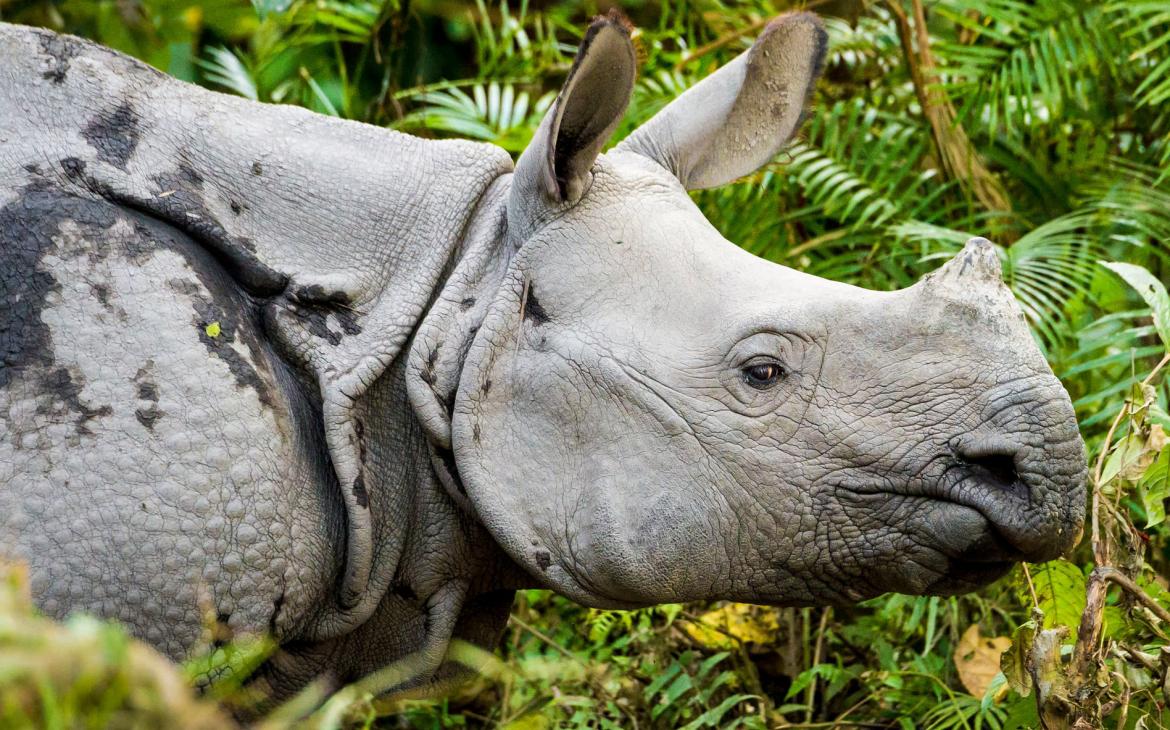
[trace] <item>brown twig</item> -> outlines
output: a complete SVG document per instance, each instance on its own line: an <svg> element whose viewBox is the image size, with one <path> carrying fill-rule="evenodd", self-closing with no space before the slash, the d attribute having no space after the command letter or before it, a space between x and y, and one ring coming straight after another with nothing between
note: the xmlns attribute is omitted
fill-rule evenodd
<svg viewBox="0 0 1170 730"><path fill-rule="evenodd" d="M588 664L562 645L544 633L512 614L508 619L526 631L555 649L564 656L588 669Z"/></svg>

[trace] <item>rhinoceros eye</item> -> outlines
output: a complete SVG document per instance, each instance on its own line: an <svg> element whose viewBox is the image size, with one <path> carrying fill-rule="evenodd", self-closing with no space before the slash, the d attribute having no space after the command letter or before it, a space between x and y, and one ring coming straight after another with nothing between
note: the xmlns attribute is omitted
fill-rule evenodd
<svg viewBox="0 0 1170 730"><path fill-rule="evenodd" d="M784 369L778 364L769 362L750 365L743 368L744 379L751 387L762 390L769 388L776 384L784 376Z"/></svg>

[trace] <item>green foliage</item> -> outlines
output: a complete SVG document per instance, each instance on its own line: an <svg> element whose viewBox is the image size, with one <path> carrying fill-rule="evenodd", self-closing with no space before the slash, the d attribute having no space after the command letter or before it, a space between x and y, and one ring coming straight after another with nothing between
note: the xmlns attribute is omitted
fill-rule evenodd
<svg viewBox="0 0 1170 730"><path fill-rule="evenodd" d="M1166 379L1153 373L1166 352L1170 313L1164 285L1170 265L1170 13L1162 0L939 0L925 5L925 34L936 69L926 96L941 91L965 137L931 126L916 90L897 28L898 10L913 18L914 1L822 3L832 44L826 73L802 136L771 165L735 184L694 194L697 204L724 235L758 255L812 273L880 290L908 286L975 234L999 243L1004 272L1055 371L1069 390L1094 462L1100 556L1087 543L1065 560L1023 570L977 594L948 599L888 596L852 608L739 610L771 633L762 643L750 631L711 626L705 606L670 606L633 612L589 611L556 596L533 590L520 596L497 663L476 659L485 677L447 699L380 705L371 683L344 689L306 722L304 726L506 727L510 728L757 727L840 722L892 728L1021 728L1039 725L1034 672L1065 677L1066 712L1096 712L1088 727L1165 727L1167 623L1128 590L1109 583L1100 594L1103 631L1078 669L1072 646L1105 557L1131 577L1155 605L1169 606L1170 534L1164 507L1170 484ZM463 136L522 151L563 80L587 17L600 9L593 1L456 3L439 0L136 0L32 1L0 5L4 19L42 24L90 37L133 54L178 77L252 99L292 104L431 137ZM785 1L637 0L625 5L636 25L642 70L620 137L747 46L767 18L790 7ZM975 623L989 636L1014 636L1001 676L984 689L965 687L952 659L964 630ZM985 167L1008 204L990 206L973 173L955 176L940 160L940 148L956 144ZM317 686L270 718L270 727L286 727L322 698ZM58 694L41 706L75 713L74 695ZM230 666L226 652L205 661ZM240 667L256 654L232 654ZM723 631L722 640L695 639ZM203 665L198 676L220 675Z"/></svg>
<svg viewBox="0 0 1170 730"><path fill-rule="evenodd" d="M1074 626L1078 624L1085 607L1085 593L1086 583L1084 574L1079 567L1065 560L1057 560L1035 566L1030 569L1032 583L1029 589L1035 591L1037 607L1042 611L1044 619L1044 628L1050 628L1054 626ZM1021 596L1021 603L1026 605L1028 596Z"/></svg>

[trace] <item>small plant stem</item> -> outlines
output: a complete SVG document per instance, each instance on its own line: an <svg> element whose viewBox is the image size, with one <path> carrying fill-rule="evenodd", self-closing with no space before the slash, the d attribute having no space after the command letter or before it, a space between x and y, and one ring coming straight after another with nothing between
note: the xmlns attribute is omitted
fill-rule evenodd
<svg viewBox="0 0 1170 730"><path fill-rule="evenodd" d="M1027 563L1021 563L1026 582L1033 605L1034 608L1039 608L1038 598L1032 578L1030 574L1030 570Z"/></svg>
<svg viewBox="0 0 1170 730"><path fill-rule="evenodd" d="M510 620L526 631L555 649L564 656L579 664L588 667L587 663L575 655L569 650L544 633L529 624L518 618L513 614L510 618Z"/></svg>
<svg viewBox="0 0 1170 730"><path fill-rule="evenodd" d="M828 623L832 614L832 608L828 607L823 610L819 623L816 638L814 645L811 668L820 664L824 641ZM812 722L816 692L819 681L815 674L806 691L806 701L805 722Z"/></svg>

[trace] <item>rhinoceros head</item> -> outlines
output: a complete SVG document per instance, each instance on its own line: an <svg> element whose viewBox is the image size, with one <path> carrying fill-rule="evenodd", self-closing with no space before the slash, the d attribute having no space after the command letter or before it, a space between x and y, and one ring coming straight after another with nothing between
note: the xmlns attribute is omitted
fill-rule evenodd
<svg viewBox="0 0 1170 730"><path fill-rule="evenodd" d="M588 605L625 606L708 598L791 604L856 601L884 591L942 594L972 589L1003 574L1013 562L1051 560L1076 542L1084 515L1085 455L1069 399L1035 346L1017 303L1002 281L995 248L975 238L954 259L907 290L881 293L825 280L756 258L721 237L687 196L686 190L721 185L766 163L795 133L825 53L825 34L814 16L796 13L773 22L750 50L677 99L610 152L599 154L626 109L635 73L635 54L622 22L605 18L592 26L561 94L518 164L506 197L506 239L515 252L467 348L458 377L447 441L472 508L510 557L547 585Z"/></svg>

